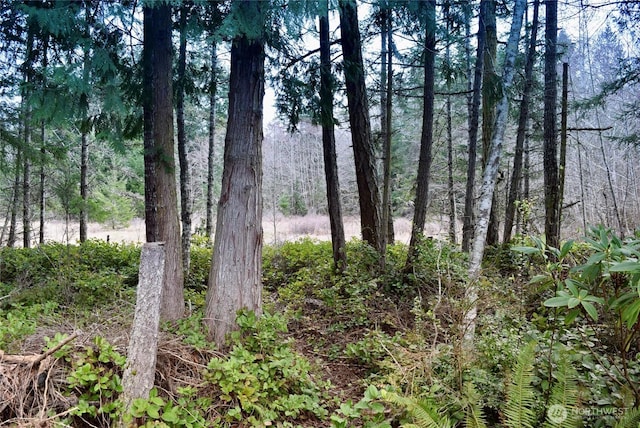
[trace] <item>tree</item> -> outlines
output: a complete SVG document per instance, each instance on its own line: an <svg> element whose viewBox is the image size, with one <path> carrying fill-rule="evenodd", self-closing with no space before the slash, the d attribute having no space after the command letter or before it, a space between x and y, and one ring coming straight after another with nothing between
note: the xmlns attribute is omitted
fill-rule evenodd
<svg viewBox="0 0 640 428"><path fill-rule="evenodd" d="M535 63L539 8L539 0L535 0L534 4L533 17L525 65L524 88L520 106L513 164L513 168L506 207L504 231L503 236L503 242L506 243L510 242L516 208L516 203L521 186L524 149L529 113L530 100L534 86L533 71Z"/></svg>
<svg viewBox="0 0 640 428"><path fill-rule="evenodd" d="M191 179L190 168L187 153L187 139L185 125L185 94L187 39L187 32L188 6L184 4L180 7L179 16L179 50L177 67L176 92L176 115L177 137L178 153L180 169L180 187L182 231L182 238L181 242L182 246L183 266L184 276L186 277L189 273L192 219Z"/></svg>
<svg viewBox="0 0 640 428"><path fill-rule="evenodd" d="M557 72L556 68L557 56L557 0L545 0L546 19L545 24L544 85L544 137L543 154L544 176L545 214L545 233L547 246L559 248L559 197L558 193L559 183L557 146Z"/></svg>
<svg viewBox="0 0 640 428"><path fill-rule="evenodd" d="M487 0L482 0L480 6L480 10L477 39L477 54L474 69L474 73L472 89L472 96L468 107L469 121L469 125L467 177L465 195L465 204L463 222L463 228L462 251L469 251L472 241L475 221L474 220L474 192L477 157L477 137L479 122L479 115L481 95L482 72L483 72L485 42L486 38L485 23L485 18L487 7ZM467 49L467 57L469 57L469 49ZM470 12L468 16L470 21Z"/></svg>
<svg viewBox="0 0 640 428"><path fill-rule="evenodd" d="M324 10L319 17L321 66L320 71L320 94L323 154L326 184L327 188L327 200L331 231L334 266L338 269L345 269L347 264L346 251L346 243L343 224L337 163L333 110L333 93L334 81L331 71L328 8L328 1Z"/></svg>
<svg viewBox="0 0 640 428"><path fill-rule="evenodd" d="M411 235L406 264L405 271L409 272L417 255L417 251L424 228L429 194L430 171L432 160L434 105L435 71L436 43L436 35L435 0L430 0L422 4L425 22L425 40L423 49L424 69L422 132L420 142L420 152L418 168L417 185L414 207L414 212Z"/></svg>
<svg viewBox="0 0 640 428"><path fill-rule="evenodd" d="M483 65L482 86L482 166L483 172L487 165L494 127L496 114L496 106L500 99L499 87L500 85L500 77L497 71L497 35L496 12L496 0L486 0L484 4L485 10L484 16L485 44ZM487 234L487 245L495 245L498 241L497 196L497 194L494 194Z"/></svg>
<svg viewBox="0 0 640 428"><path fill-rule="evenodd" d="M359 199L362 238L375 249L382 254L381 227L381 215L380 198L375 165L375 156L371 132L368 101L366 89L361 43L356 4L354 0L339 0L339 7L342 51L344 59L344 71L348 105L349 117L356 171L356 175Z"/></svg>
<svg viewBox="0 0 640 428"><path fill-rule="evenodd" d="M236 328L235 317L238 310L245 308L260 314L262 307L261 259L262 255L262 162L261 155L263 116L265 43L265 16L268 5L262 2L242 1L233 3L232 15L244 24L232 41L228 118L224 152L224 165L212 261L207 291L204 323L209 330L209 334L218 346L223 346L226 334Z"/></svg>
<svg viewBox="0 0 640 428"><path fill-rule="evenodd" d="M501 99L497 105L494 129L483 174L483 178L478 206L478 215L472 250L470 254L469 271L469 284L466 291L466 299L470 306L465 316L465 343L471 347L475 332L475 323L477 312L478 286L482 260L486 243L486 237L489 225L490 215L504 136L508 117L509 103L508 95L515 72L515 61L518 50L518 44L524 11L526 7L526 0L516 0L513 13L513 17L505 54L501 83L497 89Z"/></svg>
<svg viewBox="0 0 640 428"><path fill-rule="evenodd" d="M148 3L143 7L144 23L143 70L145 173L145 218L147 242L165 241L166 260L164 270L161 317L166 320L173 320L181 318L184 312L182 255L180 243L180 226L178 216L174 153L172 73L171 5L165 2L152 4Z"/></svg>

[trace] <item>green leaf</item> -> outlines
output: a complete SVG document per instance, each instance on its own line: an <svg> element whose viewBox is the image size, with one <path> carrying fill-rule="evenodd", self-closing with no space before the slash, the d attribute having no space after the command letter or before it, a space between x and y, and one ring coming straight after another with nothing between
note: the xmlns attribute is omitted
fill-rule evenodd
<svg viewBox="0 0 640 428"><path fill-rule="evenodd" d="M581 304L586 311L593 320L596 321L598 320L598 315L597 311L595 307L592 303L584 301Z"/></svg>
<svg viewBox="0 0 640 428"><path fill-rule="evenodd" d="M511 248L512 251L519 252L525 254L531 255L536 254L540 254L542 253L541 249L533 247L523 246L515 246Z"/></svg>
<svg viewBox="0 0 640 428"><path fill-rule="evenodd" d="M613 264L609 269L610 272L621 272L640 273L640 262L637 260L625 260L625 261Z"/></svg>
<svg viewBox="0 0 640 428"><path fill-rule="evenodd" d="M562 259L568 254L573 246L574 242L573 240L569 240L563 244L559 255L559 258Z"/></svg>
<svg viewBox="0 0 640 428"><path fill-rule="evenodd" d="M570 309L574 308L579 305L580 305L581 302L580 299L574 297L570 297L567 303L567 307Z"/></svg>
<svg viewBox="0 0 640 428"><path fill-rule="evenodd" d="M580 282L577 281L569 278L565 280L565 283L568 289L569 289L573 296L578 296L579 294L578 290L581 286Z"/></svg>
<svg viewBox="0 0 640 428"><path fill-rule="evenodd" d="M548 299L543 303L545 307L563 307L568 305L570 298L571 297L557 296L549 299Z"/></svg>

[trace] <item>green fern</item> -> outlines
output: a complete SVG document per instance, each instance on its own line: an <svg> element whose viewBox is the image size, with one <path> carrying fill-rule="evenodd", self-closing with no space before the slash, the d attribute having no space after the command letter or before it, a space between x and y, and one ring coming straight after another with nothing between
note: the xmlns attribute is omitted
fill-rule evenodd
<svg viewBox="0 0 640 428"><path fill-rule="evenodd" d="M433 399L428 398L419 400L413 397L409 397L401 396L396 393L383 390L382 395L383 399L388 402L404 409L412 419L413 423L402 424L402 428L452 428L453 424L447 416L441 413L440 409Z"/></svg>
<svg viewBox="0 0 640 428"><path fill-rule="evenodd" d="M640 408L634 406L634 408L627 410L624 415L620 420L615 426L615 428L636 428L640 427Z"/></svg>
<svg viewBox="0 0 640 428"><path fill-rule="evenodd" d="M507 400L504 412L505 419L504 421L506 427L513 428L532 428L536 426L537 420L534 410L535 400L535 394L532 386L533 372L533 363L535 355L535 343L531 342L521 352L513 372L511 381L507 387Z"/></svg>
<svg viewBox="0 0 640 428"><path fill-rule="evenodd" d="M480 397L473 383L469 381L465 383L464 400L463 406L465 413L465 428L486 428L487 426L483 410L479 403L480 403Z"/></svg>
<svg viewBox="0 0 640 428"><path fill-rule="evenodd" d="M554 372L555 381L548 404L548 409L554 406L558 406L566 412L563 417L552 421L551 415L547 412L546 417L545 428L572 428L577 426L578 422L578 415L573 411L576 406L578 398L578 389L576 380L577 374L575 369L571 364L567 357L566 353L561 353L556 369Z"/></svg>

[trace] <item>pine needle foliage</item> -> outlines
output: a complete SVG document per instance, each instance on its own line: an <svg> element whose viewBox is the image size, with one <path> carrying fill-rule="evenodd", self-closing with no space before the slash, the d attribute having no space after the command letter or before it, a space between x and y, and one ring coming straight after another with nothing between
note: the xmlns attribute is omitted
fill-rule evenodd
<svg viewBox="0 0 640 428"><path fill-rule="evenodd" d="M536 426L537 418L534 410L535 400L535 392L532 386L535 351L535 342L530 343L521 351L514 369L511 380L507 386L507 400L504 411L504 423L506 427L513 428L532 428Z"/></svg>

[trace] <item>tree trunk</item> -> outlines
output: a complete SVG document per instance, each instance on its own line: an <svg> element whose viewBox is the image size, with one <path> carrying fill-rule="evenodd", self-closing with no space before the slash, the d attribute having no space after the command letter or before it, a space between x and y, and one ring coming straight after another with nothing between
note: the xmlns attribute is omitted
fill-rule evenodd
<svg viewBox="0 0 640 428"><path fill-rule="evenodd" d="M211 68L209 100L210 101L209 122L208 149L207 180L206 234L210 241L213 236L213 222L214 200L214 173L215 151L216 108L217 86L217 45L214 38L211 48Z"/></svg>
<svg viewBox="0 0 640 428"><path fill-rule="evenodd" d="M501 152L508 116L509 103L508 96L515 71L515 61L518 50L518 44L524 11L526 7L526 0L516 0L513 13L513 20L506 49L503 71L502 83L498 89L501 97L496 109L496 116L494 130L484 172L478 207L478 217L472 250L470 254L469 273L469 284L466 291L466 300L471 305L465 316L465 344L471 348L475 332L475 326L477 311L478 289L478 283L480 275L481 265L485 247L491 209L498 171Z"/></svg>
<svg viewBox="0 0 640 428"><path fill-rule="evenodd" d="M331 73L331 58L329 34L328 1L324 6L327 10L319 17L321 66L320 73L320 92L322 133L324 168L327 191L327 198L332 240L333 258L335 269L344 270L347 264L346 245L343 222L335 139L333 109L333 77Z"/></svg>
<svg viewBox="0 0 640 428"><path fill-rule="evenodd" d="M568 63L563 61L562 78L561 114L560 143L559 176L558 201L558 211L557 215L558 223L558 240L561 236L562 212L564 201L565 178L566 166L567 138L568 97Z"/></svg>
<svg viewBox="0 0 640 428"><path fill-rule="evenodd" d="M345 83L347 94L349 117L355 162L356 176L359 198L362 238L381 254L381 212L379 191L377 182L374 147L372 139L363 63L356 5L354 0L339 0L339 6L342 47L344 62Z"/></svg>
<svg viewBox="0 0 640 428"><path fill-rule="evenodd" d="M149 217L145 219L148 242L164 241L165 245L166 260L164 270L161 317L165 320L176 320L183 316L184 309L182 256L180 242L180 227L177 204L174 152L172 72L171 5L163 3L144 6L144 45L143 50L144 79L145 174L145 212Z"/></svg>
<svg viewBox="0 0 640 428"><path fill-rule="evenodd" d="M125 409L130 410L135 398L148 398L150 390L154 387L159 330L161 297L163 284L163 273L165 262L164 244L157 242L143 244L141 253L135 312L131 334L129 341L127 356L122 382L122 399Z"/></svg>
<svg viewBox="0 0 640 428"><path fill-rule="evenodd" d="M557 126L556 122L557 80L556 62L557 58L557 0L545 0L546 17L545 22L545 51L544 60L545 64L544 79L544 115L543 119L544 129L543 161L544 169L545 217L545 232L547 246L559 248L559 222L558 215L559 197L558 193L559 183L557 149Z"/></svg>
<svg viewBox="0 0 640 428"><path fill-rule="evenodd" d="M423 51L424 61L423 117L417 178L417 186L414 207L414 212L411 236L405 268L405 272L410 272L413 268L413 264L417 254L418 246L424 230L429 192L430 171L432 160L434 107L436 36L436 4L435 0L424 1L425 29L425 43Z"/></svg>
<svg viewBox="0 0 640 428"><path fill-rule="evenodd" d="M381 102L380 106L381 112L381 130L383 149L383 191L382 214L382 225L383 233L381 234L382 242L383 256L386 252L386 245L393 243L394 239L393 220L391 202L391 177L392 137L392 118L393 74L392 61L393 57L392 52L392 8L384 9L383 25L381 37L382 44L381 57Z"/></svg>
<svg viewBox="0 0 640 428"><path fill-rule="evenodd" d="M235 319L237 310L245 308L260 314L262 307L261 259L262 247L262 163L261 154L263 118L264 74L265 51L263 39L252 40L240 35L233 40L231 50L231 63L228 118L224 154L224 166L218 212L212 264L209 279L204 322L217 346L223 346L226 334L236 328ZM257 3L252 6L246 1L237 3L237 7L247 14L254 12L262 16L262 3Z"/></svg>
<svg viewBox="0 0 640 428"><path fill-rule="evenodd" d="M79 238L81 243L85 242L88 237L88 175L89 153L89 146L88 137L86 132L81 132L81 150L80 173L80 193L81 197L80 220Z"/></svg>
<svg viewBox="0 0 640 428"><path fill-rule="evenodd" d="M14 247L17 237L17 226L18 208L20 199L21 181L22 151L19 147L16 151L14 178L13 191L13 195L11 205L11 215L7 245L9 248Z"/></svg>
<svg viewBox="0 0 640 428"><path fill-rule="evenodd" d="M482 125L483 157L483 172L486 167L488 160L490 147L494 130L495 119L496 115L496 106L500 99L499 89L501 82L496 70L497 56L497 35L496 12L496 0L487 0L485 3L486 10L484 24L485 22L486 40L483 65L484 67L483 75L482 92L482 111L483 121ZM494 245L498 243L497 195L497 193L494 193L494 199L491 205L491 210L487 234L487 245Z"/></svg>
<svg viewBox="0 0 640 428"><path fill-rule="evenodd" d="M185 96L185 82L187 39L186 31L187 19L187 8L184 4L180 10L180 36L179 51L177 71L176 109L177 139L180 170L181 218L182 222L182 245L183 271L184 277L188 277L190 262L190 251L192 220L192 208L190 168L187 154L184 106Z"/></svg>
<svg viewBox="0 0 640 428"><path fill-rule="evenodd" d="M518 194L521 187L524 146L529 116L529 112L530 100L533 88L533 68L535 64L539 9L539 0L535 0L534 5L532 25L525 65L525 84L521 101L513 164L513 171L509 188L509 193L506 206L503 242L508 243L511 239L512 232Z"/></svg>
<svg viewBox="0 0 640 428"><path fill-rule="evenodd" d="M487 0L481 0L479 23L479 28L477 36L477 54L475 63L472 96L472 101L470 105L469 118L469 131L467 177L465 193L465 203L463 223L463 228L462 251L469 251L473 237L475 220L474 219L475 200L474 195L475 180L477 157L477 138L479 122L479 116L481 96L482 78L484 59L484 51L486 42L485 19L487 4Z"/></svg>
<svg viewBox="0 0 640 428"><path fill-rule="evenodd" d="M456 206L453 171L453 144L452 127L451 76L447 74L446 83L447 87L446 108L447 134L447 162L448 182L449 214L449 238L452 244L457 244L456 229ZM451 30L450 2L447 1L444 5L444 16L447 28L447 35ZM451 44L448 40L445 52L445 62L448 68L451 69Z"/></svg>
<svg viewBox="0 0 640 428"><path fill-rule="evenodd" d="M26 154L23 158L23 178L22 182L23 200L23 248L29 248L31 244L31 190L30 173L31 163L28 156ZM30 147L31 143L31 137L30 114L27 113L25 123L25 147Z"/></svg>

